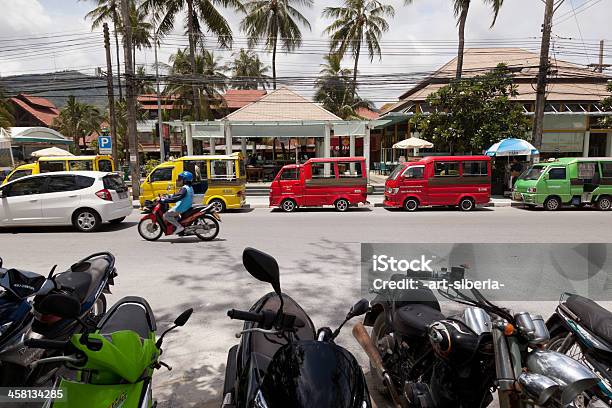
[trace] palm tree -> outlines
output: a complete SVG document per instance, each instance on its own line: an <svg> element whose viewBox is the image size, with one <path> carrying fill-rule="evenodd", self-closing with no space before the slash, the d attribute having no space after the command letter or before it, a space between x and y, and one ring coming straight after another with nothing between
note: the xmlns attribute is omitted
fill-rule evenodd
<svg viewBox="0 0 612 408"><path fill-rule="evenodd" d="M272 64L273 88L276 89L276 57L279 39L282 49L289 53L301 45L302 37L299 24L311 30L311 25L295 6L301 6L310 8L314 5L314 0L246 0L245 7L247 13L241 22L240 28L248 37L248 44L250 48L263 41L267 49L272 52Z"/></svg>
<svg viewBox="0 0 612 408"><path fill-rule="evenodd" d="M81 139L84 146L86 136L94 132L100 132L100 126L103 120L103 116L99 109L92 105L78 102L75 97L71 95L66 104L61 110L59 115L55 120L54 126L63 134L72 136L77 154L80 153Z"/></svg>
<svg viewBox="0 0 612 408"><path fill-rule="evenodd" d="M152 81L147 78L147 74L143 65L137 67L136 73L135 84L137 95L148 94L155 94L155 89L153 86Z"/></svg>
<svg viewBox="0 0 612 408"><path fill-rule="evenodd" d="M263 64L257 54L251 50L241 49L239 53L234 53L234 60L229 64L229 68L232 73L232 87L236 89L257 89L261 85L262 89L266 89L266 86L269 86L269 76L267 75L268 67Z"/></svg>
<svg viewBox="0 0 612 408"><path fill-rule="evenodd" d="M456 79L461 79L462 74L465 39L465 27L470 5L471 5L471 0L453 0L453 5L455 17L457 18L458 33L459 37L456 73ZM487 4L491 6L493 13L493 20L490 26L491 29L494 26L504 0L482 0ZM411 4L414 0L403 0L406 5Z"/></svg>
<svg viewBox="0 0 612 408"><path fill-rule="evenodd" d="M216 8L219 6L228 7L238 11L243 11L241 0L144 0L141 6L145 12L152 13L158 28L157 33L162 36L169 34L173 31L176 17L186 10L186 27L189 43L189 60L191 67L191 74L195 76L197 72L196 59L196 45L206 29L215 35L220 45L225 47L232 44L232 31L227 21ZM199 120L200 107L199 98L196 91L196 85L193 84L193 99L195 119Z"/></svg>
<svg viewBox="0 0 612 408"><path fill-rule="evenodd" d="M0 128L3 128L7 129L13 126L14 122L14 118L11 105L9 104L3 89L0 88Z"/></svg>
<svg viewBox="0 0 612 408"><path fill-rule="evenodd" d="M376 54L381 59L381 50L379 41L383 33L389 30L389 26L385 18L394 16L395 12L393 6L383 4L377 0L344 0L344 7L326 7L323 11L323 16L336 20L323 31L330 36L330 42L331 51L343 57L350 48L354 61L352 94L356 94L357 83L358 63L363 43L367 46L370 60L371 62Z"/></svg>
<svg viewBox="0 0 612 408"><path fill-rule="evenodd" d="M131 3L130 19L132 34L132 39L134 72L137 72L136 63L136 50L142 51L145 48L151 48L152 33L154 28L152 23L148 21L148 15L142 7L136 7L135 3Z"/></svg>
<svg viewBox="0 0 612 408"><path fill-rule="evenodd" d="M361 107L373 108L372 103L359 97L356 92L352 94L352 70L347 68L342 68L341 63L342 59L340 55L332 53L324 57L326 62L322 64L320 72L315 84L316 91L314 96L314 100L322 105L326 109L330 111L344 119L354 119L359 118L356 112L356 108ZM353 95L353 98L347 99L347 95Z"/></svg>
<svg viewBox="0 0 612 408"><path fill-rule="evenodd" d="M189 56L187 50L179 50L170 56L169 79L169 85L165 88L164 92L169 95L174 95L178 97L175 103L182 106L191 101L198 100L198 107L203 106L202 112L197 112L198 118L203 113L206 119L214 119L211 108L213 104L221 103L223 99L221 94L227 87L227 78L224 72L227 69L222 65L219 57L214 55L212 51L203 50L195 56L196 68L196 75L203 77L205 79L204 83L196 85L196 99L192 94L194 87L190 85L190 81L184 81L184 76L190 74L192 70Z"/></svg>
<svg viewBox="0 0 612 408"><path fill-rule="evenodd" d="M118 34L121 24L120 14L118 8L119 5L118 0L79 0L82 1L91 1L96 3L96 7L88 13L86 14L85 18L92 20L92 30L99 28L103 23L108 21L112 22L116 49L117 65L117 79L119 87L119 98L123 99L121 83L120 58L120 52Z"/></svg>

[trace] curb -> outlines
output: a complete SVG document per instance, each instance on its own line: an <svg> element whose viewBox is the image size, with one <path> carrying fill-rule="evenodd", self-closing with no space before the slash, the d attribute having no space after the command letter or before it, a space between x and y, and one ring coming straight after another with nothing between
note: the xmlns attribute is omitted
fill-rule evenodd
<svg viewBox="0 0 612 408"><path fill-rule="evenodd" d="M497 203L493 202L489 202L481 207L488 207L486 208L495 207L499 208L506 207L522 207L523 205L522 203L514 202L499 202ZM249 206L248 208L258 209L265 208L272 208L267 204L248 204ZM370 206L371 207L384 208L383 203L377 203L364 206L366 207ZM140 209L140 203L136 204L133 204L133 209Z"/></svg>

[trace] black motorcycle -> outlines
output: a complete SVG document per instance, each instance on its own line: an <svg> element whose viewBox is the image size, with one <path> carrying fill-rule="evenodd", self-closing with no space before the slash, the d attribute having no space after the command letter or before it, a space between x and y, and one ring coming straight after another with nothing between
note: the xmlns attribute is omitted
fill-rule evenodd
<svg viewBox="0 0 612 408"><path fill-rule="evenodd" d="M372 408L371 402L364 375L357 361L348 351L334 343L342 327L349 319L366 313L369 307L368 301L364 299L354 305L343 323L334 331L327 327L320 328L316 334L314 325L304 310L288 295L281 293L278 264L272 256L251 248L246 248L243 253L243 263L249 273L258 280L270 283L274 290L257 301L248 312L233 309L227 312L230 318L246 321L240 334L241 342L229 350L226 368L222 408Z"/></svg>
<svg viewBox="0 0 612 408"><path fill-rule="evenodd" d="M493 401L493 393L497 390L500 408L523 408L536 406L569 407L584 391L594 388L598 381L594 373L582 364L562 354L542 349L550 338L542 317L521 312L514 314L491 303L477 290L464 291L451 288L438 291L443 298L468 306L460 315L445 316L435 295L427 286L423 285L413 290L382 290L372 302L372 310L365 315L364 325L373 327L371 337L361 323L354 326L353 333L370 358L373 375L377 387L391 398L395 407L410 408L485 408ZM395 275L390 279L401 280L405 276Z"/></svg>
<svg viewBox="0 0 612 408"><path fill-rule="evenodd" d="M0 293L0 386L33 386L47 383L59 366L49 365L36 367L33 371L29 368L34 361L51 356L50 352L29 348L23 343L30 338L40 338L52 340L67 340L74 333L84 329L79 322L50 314L40 313L46 303L58 299L72 298L79 302L81 322L95 326L96 320L106 312L106 301L104 293L110 293L110 286L114 284L114 279L117 275L114 265L116 259L109 253L96 253L72 265L68 271L56 274L54 266L47 278L36 273L12 268L4 270L0 259L0 286L5 290Z"/></svg>
<svg viewBox="0 0 612 408"><path fill-rule="evenodd" d="M606 402L608 406L612 406L612 313L592 300L575 294L565 293L561 296L556 312L547 320L546 324L551 334L551 340L546 348L563 353L584 363L591 368L600 377L601 381L594 397Z"/></svg>

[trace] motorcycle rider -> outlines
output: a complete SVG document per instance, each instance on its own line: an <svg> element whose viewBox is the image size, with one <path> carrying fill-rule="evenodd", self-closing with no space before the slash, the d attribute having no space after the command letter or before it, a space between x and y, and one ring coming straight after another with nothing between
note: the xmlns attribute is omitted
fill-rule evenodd
<svg viewBox="0 0 612 408"><path fill-rule="evenodd" d="M164 220L176 227L175 234L183 232L185 228L179 223L180 215L188 211L192 207L194 191L192 186L193 180L193 174L188 171L182 171L177 178L177 187L181 187L177 193L169 197L161 199L161 201L166 204L171 203L176 203L175 207L168 210L163 216Z"/></svg>

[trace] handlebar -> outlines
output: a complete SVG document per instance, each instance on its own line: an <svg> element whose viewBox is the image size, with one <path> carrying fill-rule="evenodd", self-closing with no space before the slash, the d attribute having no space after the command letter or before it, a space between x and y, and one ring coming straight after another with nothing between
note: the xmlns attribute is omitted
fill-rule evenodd
<svg viewBox="0 0 612 408"><path fill-rule="evenodd" d="M235 319L254 322L259 323L263 321L264 315L261 313L256 313L234 309L232 309L227 312L227 314L231 319Z"/></svg>
<svg viewBox="0 0 612 408"><path fill-rule="evenodd" d="M47 349L60 350L64 350L69 343L69 341L65 341L42 339L37 339L32 338L24 340L24 344L25 346L33 348Z"/></svg>

